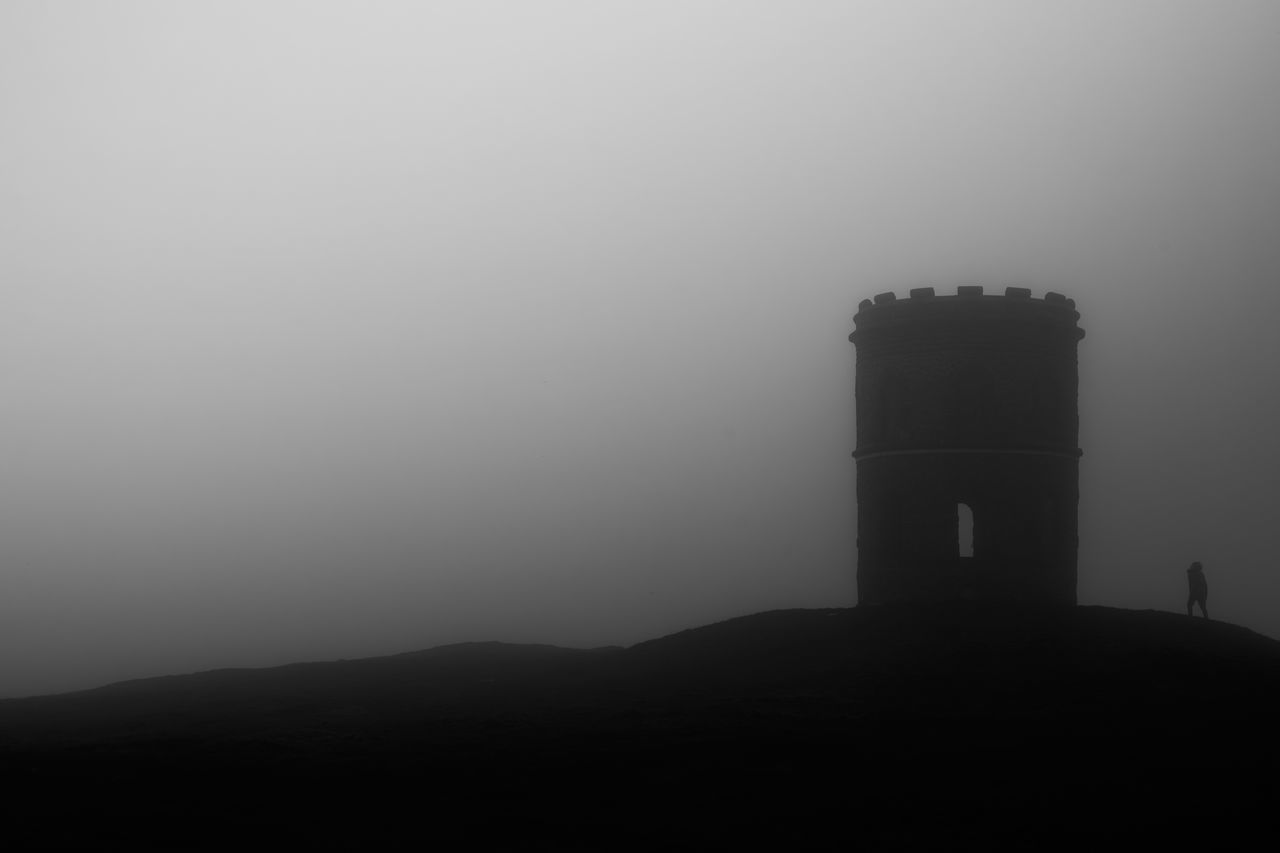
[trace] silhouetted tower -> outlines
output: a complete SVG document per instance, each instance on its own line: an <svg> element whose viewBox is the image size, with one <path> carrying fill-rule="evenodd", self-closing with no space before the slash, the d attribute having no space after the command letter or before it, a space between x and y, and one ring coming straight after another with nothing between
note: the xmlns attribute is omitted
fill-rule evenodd
<svg viewBox="0 0 1280 853"><path fill-rule="evenodd" d="M913 289L908 300L887 292L860 303L851 340L856 346L858 590L860 604L966 598L1072 604L1076 603L1078 472L1077 343L1084 335L1073 301L1053 292L1034 300L1027 289L1009 287L1003 296L983 295L982 287L960 287L956 296L936 296L932 288Z"/></svg>

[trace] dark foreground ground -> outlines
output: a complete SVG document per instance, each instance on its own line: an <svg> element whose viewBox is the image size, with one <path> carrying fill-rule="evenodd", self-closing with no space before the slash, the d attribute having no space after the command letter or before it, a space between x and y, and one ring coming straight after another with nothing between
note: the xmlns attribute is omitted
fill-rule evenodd
<svg viewBox="0 0 1280 853"><path fill-rule="evenodd" d="M9 847L232 849L267 843L377 849L437 845L444 849L667 849L742 846L883 849L967 844L1028 847L1213 844L1273 843L1280 801L1280 644L1238 627L1170 614L1085 607L1047 612L876 609L779 611L736 619L622 649L579 650L497 644L467 644L384 658L150 679L75 694L0 702L0 780L6 789L0 838Z"/></svg>

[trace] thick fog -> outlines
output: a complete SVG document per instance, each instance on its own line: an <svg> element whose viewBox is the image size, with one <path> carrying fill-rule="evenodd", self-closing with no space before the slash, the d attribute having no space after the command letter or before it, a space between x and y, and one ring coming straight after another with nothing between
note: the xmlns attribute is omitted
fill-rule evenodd
<svg viewBox="0 0 1280 853"><path fill-rule="evenodd" d="M766 608L850 606L856 602L852 312L877 291L972 283L1060 291L1076 299L1088 334L1081 345L1081 603L1182 610L1189 561L1205 563L1211 615L1280 636L1277 554L1280 311L1280 8L1269 2L556 2L8 2L0 13L0 695L21 695L172 672L384 654L467 640L619 645Z"/></svg>

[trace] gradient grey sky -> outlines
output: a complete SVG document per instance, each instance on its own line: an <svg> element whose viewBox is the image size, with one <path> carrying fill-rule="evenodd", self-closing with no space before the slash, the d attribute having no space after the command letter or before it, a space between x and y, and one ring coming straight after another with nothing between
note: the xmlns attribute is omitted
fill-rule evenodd
<svg viewBox="0 0 1280 853"><path fill-rule="evenodd" d="M975 283L1067 292L1082 310L1081 603L1180 610L1190 560L1206 563L1212 614L1280 637L1277 363L1280 359L1280 5L1269 2L476 2L6 2L0 21L0 696L62 690L152 674L389 653L468 639L619 645L759 609L854 604L853 348L846 340L857 301L881 290Z"/></svg>

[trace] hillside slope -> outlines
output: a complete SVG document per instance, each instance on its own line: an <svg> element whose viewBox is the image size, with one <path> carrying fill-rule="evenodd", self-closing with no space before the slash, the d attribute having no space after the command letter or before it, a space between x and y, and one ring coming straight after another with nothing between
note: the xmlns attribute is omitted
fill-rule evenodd
<svg viewBox="0 0 1280 853"><path fill-rule="evenodd" d="M1164 613L1088 607L1027 613L971 608L932 610L887 608L762 612L624 648L577 650L492 643L463 644L384 658L212 672L123 683L80 693L0 702L0 767L25 820L12 826L28 843L98 843L214 849L250 836L297 840L497 842L525 847L702 846L750 839L801 847L834 836L875 847L958 839L1035 843L1050 825L1055 837L1133 842L1228 839L1267 823L1279 789L1280 643L1235 626Z"/></svg>

